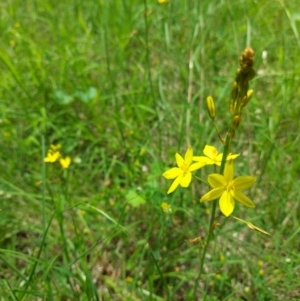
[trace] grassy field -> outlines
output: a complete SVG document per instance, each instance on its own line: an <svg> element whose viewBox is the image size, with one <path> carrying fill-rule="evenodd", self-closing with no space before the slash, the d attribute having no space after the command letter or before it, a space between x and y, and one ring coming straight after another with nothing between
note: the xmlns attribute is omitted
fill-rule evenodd
<svg viewBox="0 0 300 301"><path fill-rule="evenodd" d="M170 0L166 3L150 0L107 1L2 0L0 6L0 171L0 301L43 300L116 300L125 301L146 300L249 301L300 300L300 206L300 158L299 153L300 125L300 13L298 1L238 0ZM221 226L216 228L214 241L208 246L203 275L199 275L200 260L208 230L212 203L199 203L200 198L209 188L194 180L188 189L180 188L167 195L171 182L162 177L162 173L175 165L174 153L184 154L188 146L192 146L195 154L201 155L205 144L214 145L222 153L222 145L207 114L205 98L209 95L214 97L217 109L217 122L221 135L225 136L230 120L229 104L231 87L238 67L238 60L246 45L254 48L256 77L249 83L254 95L244 111L242 121L232 142L232 152L242 154L236 161L235 174L256 176L256 185L247 192L257 207L253 210L237 204L234 214L269 232L270 236L252 230L232 218L220 217ZM69 156L73 162L64 170L57 161L53 164L44 162L51 144L60 145L64 157ZM196 173L205 179L212 166ZM172 209L166 212L162 208L163 202Z"/></svg>

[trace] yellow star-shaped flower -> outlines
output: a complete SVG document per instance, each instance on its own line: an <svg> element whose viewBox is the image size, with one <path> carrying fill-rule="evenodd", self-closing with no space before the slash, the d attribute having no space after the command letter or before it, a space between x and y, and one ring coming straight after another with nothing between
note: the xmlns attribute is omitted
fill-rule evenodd
<svg viewBox="0 0 300 301"><path fill-rule="evenodd" d="M239 202L248 207L254 208L255 206L253 202L245 195L242 192L242 191L251 187L255 183L256 179L250 176L241 176L234 178L234 171L233 160L227 161L225 166L224 175L216 174L210 174L208 177L208 181L210 185L213 189L204 195L200 200L200 202L212 201L219 198L219 204L221 212L226 216L228 216L233 212L235 204L235 200Z"/></svg>
<svg viewBox="0 0 300 301"><path fill-rule="evenodd" d="M187 149L184 159L180 154L176 153L175 157L176 159L177 167L172 168L163 173L163 176L167 179L175 179L167 192L168 194L174 191L179 185L182 187L188 187L191 181L192 177L192 176L191 172L196 170L204 166L202 162L198 163L194 163L192 164L193 155L193 151L191 147L188 147L188 151Z"/></svg>
<svg viewBox="0 0 300 301"><path fill-rule="evenodd" d="M195 156L193 157L193 161L196 161L205 165L208 165L215 164L220 167L223 155L222 153L219 154L217 149L215 147L208 145L206 145L203 151L203 152L205 156ZM238 157L240 155L238 154L229 154L226 159L227 160L234 159Z"/></svg>

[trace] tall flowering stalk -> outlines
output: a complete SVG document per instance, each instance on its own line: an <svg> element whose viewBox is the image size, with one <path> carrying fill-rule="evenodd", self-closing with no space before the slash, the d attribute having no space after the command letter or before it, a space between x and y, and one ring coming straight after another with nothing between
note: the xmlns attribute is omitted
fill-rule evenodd
<svg viewBox="0 0 300 301"><path fill-rule="evenodd" d="M200 202L212 201L212 207L210 220L206 240L201 257L198 279L203 272L205 256L210 243L214 236L213 234L216 222L215 218L218 203L222 214L227 217L231 216L235 207L235 201L249 208L254 208L255 206L252 200L244 194L244 190L253 186L256 180L253 176L240 176L234 177L234 161L240 154L230 154L232 140L242 120L242 116L243 110L249 102L253 94L253 90L249 89L249 81L255 76L254 63L254 52L251 47L247 47L242 54L239 60L240 67L237 71L235 79L231 90L229 107L231 115L227 132L224 139L221 135L216 126L215 121L217 114L215 103L212 96L208 96L206 102L209 117L212 119L219 138L223 146L223 152L220 154L215 146L206 145L203 151L204 156L194 156L192 148L189 146L184 159L177 153L176 156L177 167L168 170L162 175L168 179L175 179L167 193L173 192L179 185L184 188L187 188L191 182L193 177L197 170L205 166L214 164L220 167L219 172L208 175L207 182L211 189L200 198ZM252 224L239 218L233 217L237 220L245 224L252 229L268 235L268 233ZM196 297L196 290L198 281L195 281L195 288L194 292ZM198 179L205 183L201 178L194 176Z"/></svg>
<svg viewBox="0 0 300 301"><path fill-rule="evenodd" d="M253 90L249 90L249 81L254 78L255 74L254 65L254 52L251 47L247 47L240 58L239 63L240 67L237 72L232 88L231 93L230 106L231 118L228 130L224 140L223 156L222 158L219 175L219 181L217 181L216 176L212 175L208 176L210 184L214 189L202 197L200 201L206 201L210 199L209 194L215 197L212 204L212 210L206 243L202 253L201 262L199 272L199 278L203 272L205 256L210 242L212 240L213 236L216 209L218 200L220 197L220 208L224 215L229 216L233 211L234 207L234 203L232 202L235 198L250 207L254 207L254 203L240 192L240 191L236 189L237 183L233 182L233 163L229 163L232 165L232 171L227 172L226 167L226 158L230 150L232 139L242 119L242 110L249 102L253 94ZM238 183L243 190L250 187L255 183L255 178L247 176L249 177L240 178L239 183ZM219 194L223 190L222 195L214 194L214 193L219 185ZM196 283L195 285L195 293L196 291Z"/></svg>

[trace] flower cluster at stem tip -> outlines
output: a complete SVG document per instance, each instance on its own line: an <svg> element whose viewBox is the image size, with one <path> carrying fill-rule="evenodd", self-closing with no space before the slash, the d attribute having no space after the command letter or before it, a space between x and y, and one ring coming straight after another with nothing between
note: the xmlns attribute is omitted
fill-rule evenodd
<svg viewBox="0 0 300 301"><path fill-rule="evenodd" d="M235 204L235 200L248 207L254 208L255 206L253 202L248 197L241 192L250 187L255 183L256 179L250 176L241 176L234 178L234 171L233 160L237 158L240 154L228 154L225 166L224 175L215 173L208 176L208 182L212 189L199 200L203 202L219 199L219 204L221 212L226 216L228 216L233 212ZM191 147L188 148L184 158L176 152L175 158L178 167L173 167L162 174L167 179L174 179L167 193L173 192L179 185L184 188L188 187L192 179L192 172L197 170L205 166L214 164L220 167L223 155L224 154L218 152L216 148L207 144L203 150L204 156L193 156L193 151Z"/></svg>
<svg viewBox="0 0 300 301"><path fill-rule="evenodd" d="M44 158L44 162L49 163L53 163L57 161L59 161L59 162L62 167L62 168L66 169L70 166L71 162L71 158L69 156L65 157L62 157L60 150L61 150L61 146L60 144L56 145L51 144L46 157Z"/></svg>

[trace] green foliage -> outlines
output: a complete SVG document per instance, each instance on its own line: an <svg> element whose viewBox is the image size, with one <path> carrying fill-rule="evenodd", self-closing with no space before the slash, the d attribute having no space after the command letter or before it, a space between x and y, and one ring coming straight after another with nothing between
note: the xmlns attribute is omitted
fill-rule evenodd
<svg viewBox="0 0 300 301"><path fill-rule="evenodd" d="M149 0L113 1L42 0L22 1L3 0L0 4L1 17L0 66L0 300L236 300L299 300L299 231L300 227L299 192L300 161L299 156L299 47L299 1L262 1L171 0L164 4ZM250 161L236 164L237 173L255 176L258 180L250 196L258 210L247 211L247 220L271 233L270 239L232 220L219 230L218 240L208 250L205 271L211 271L196 283L203 244L209 219L209 205L198 201L207 190L179 189L172 195L166 195L169 184L160 175L173 164L175 152L184 153L190 143L199 154L206 143L217 145L212 124L205 107L206 96L210 95L215 99L217 115L227 115L231 88L241 51L249 44L254 49L257 75L250 84L255 93L243 113L243 120L234 140ZM72 164L66 171L43 161L49 145L62 144L63 155L72 157ZM161 203L169 203L173 212L163 212ZM218 126L222 134L226 133L225 123L219 122ZM240 205L234 210L244 212Z"/></svg>

